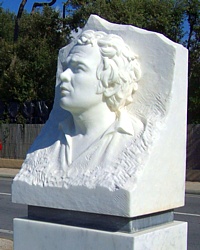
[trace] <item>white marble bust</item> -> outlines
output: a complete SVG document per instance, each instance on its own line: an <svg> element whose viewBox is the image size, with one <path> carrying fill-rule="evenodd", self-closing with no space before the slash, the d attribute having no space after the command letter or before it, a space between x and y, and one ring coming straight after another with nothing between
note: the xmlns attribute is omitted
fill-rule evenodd
<svg viewBox="0 0 200 250"><path fill-rule="evenodd" d="M13 201L27 204L75 210L124 216L133 216L162 210L183 204L184 196L185 139L186 113L186 88L187 70L187 51L181 46L159 34L124 25L111 24L97 16L92 15L79 37L70 44L59 51L57 77L54 106L49 119L28 153L20 172L15 178L13 185ZM171 202L166 201L165 195L172 191L176 182L176 193L171 194ZM155 193L155 197L150 197L149 207L144 207L142 197L149 199L151 193ZM158 204L156 199L162 192L162 198ZM163 177L166 181L166 185L161 185ZM180 176L174 179L178 171Z"/></svg>
<svg viewBox="0 0 200 250"><path fill-rule="evenodd" d="M61 84L60 85L61 93L60 106L71 113L72 117L71 121L68 119L60 123L60 128L65 136L62 140L62 146L66 149L61 149L62 159L60 163L63 171L67 171L67 168L78 160L80 167L86 163L85 158L91 158L92 164L96 166L109 163L114 158L118 157L117 152L125 146L125 143L142 133L143 129L143 123L137 118L132 116L126 110L126 106L132 102L132 96L138 87L137 83L140 77L140 68L135 55L119 36L102 32L88 30L82 33L76 44L72 49L66 59L66 65L64 65L64 71L60 75Z"/></svg>
<svg viewBox="0 0 200 250"><path fill-rule="evenodd" d="M60 100L59 102L61 107L72 115L58 124L60 132L55 143L39 153L39 163L34 161L38 158L35 154L32 165L34 178L39 185L48 185L55 181L56 185L62 185L64 182L66 187L71 184L74 178L78 180L81 185L85 185L94 186L90 180L96 178L95 182L99 185L105 186L112 190L118 188L118 184L113 180L103 180L104 176L109 174L109 169L114 166L125 149L138 137L144 132L144 125L141 120L132 113L127 110L127 106L133 102L133 96L138 87L138 82L141 76L141 70L136 56L130 48L121 37L114 34L108 34L102 31L86 30L79 37L62 64L63 71L59 76ZM28 158L25 164L29 163L31 159ZM84 178L87 172L88 178ZM78 172L78 176L73 173Z"/></svg>

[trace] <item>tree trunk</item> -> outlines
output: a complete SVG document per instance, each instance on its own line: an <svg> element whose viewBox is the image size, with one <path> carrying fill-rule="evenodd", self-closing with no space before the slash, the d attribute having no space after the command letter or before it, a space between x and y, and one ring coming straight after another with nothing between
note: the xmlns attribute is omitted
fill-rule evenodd
<svg viewBox="0 0 200 250"><path fill-rule="evenodd" d="M24 8L26 4L27 0L22 0L18 10L18 12L15 22L14 37L14 42L16 42L18 38L19 30L19 19L21 18Z"/></svg>

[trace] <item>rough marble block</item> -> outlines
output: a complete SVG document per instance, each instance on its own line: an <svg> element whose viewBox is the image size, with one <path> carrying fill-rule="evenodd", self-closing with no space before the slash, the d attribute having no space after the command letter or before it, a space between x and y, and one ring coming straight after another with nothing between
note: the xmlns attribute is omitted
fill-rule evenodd
<svg viewBox="0 0 200 250"><path fill-rule="evenodd" d="M49 119L39 136L34 143L30 150L19 174L15 177L12 188L12 202L37 206L129 217L134 217L173 209L184 205L186 154L186 125L187 103L187 49L180 45L171 41L162 35L157 33L151 32L127 25L119 25L108 22L93 14L89 19L83 31L93 30L94 32L101 31L121 37L137 56L132 56L126 53L127 58L137 58L141 71L141 79L133 85L135 89L132 98L132 102L118 111L118 116L122 115L124 120L120 125L115 122L113 126L106 131L106 136L103 140L93 142L92 146L77 159L73 161L69 154L70 145L66 144L66 138L71 138L67 133L68 126L62 124L63 119L70 120L69 112L62 109L59 104L61 87L61 95L68 94L69 90L63 87L60 79L65 79L69 64L65 62L69 53L76 52L76 48L70 52L75 42L61 49L59 54L58 63L56 91L54 106ZM104 68L108 67L111 58L106 58ZM123 80L127 78L124 72L121 73ZM112 47L115 51L115 46L109 45L105 48ZM77 149L81 151L80 144ZM113 143L113 147L108 148ZM81 146L85 146L83 142Z"/></svg>
<svg viewBox="0 0 200 250"><path fill-rule="evenodd" d="M67 250L140 250L187 250L187 222L179 222L175 221L161 226L153 227L150 229L131 234L126 233L101 231L76 227L62 225L50 223L35 221L24 219L14 219L14 250Z"/></svg>

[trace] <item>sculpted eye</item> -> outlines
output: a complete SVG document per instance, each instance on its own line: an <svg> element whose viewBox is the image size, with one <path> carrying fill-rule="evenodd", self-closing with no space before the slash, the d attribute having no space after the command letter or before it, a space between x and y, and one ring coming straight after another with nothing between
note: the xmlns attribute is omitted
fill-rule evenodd
<svg viewBox="0 0 200 250"><path fill-rule="evenodd" d="M77 65L73 65L73 71L74 73L78 73L86 70L85 69L85 68L83 64L75 64Z"/></svg>
<svg viewBox="0 0 200 250"><path fill-rule="evenodd" d="M84 67L82 65L78 65L75 67L75 71L79 72L80 71L84 71Z"/></svg>
<svg viewBox="0 0 200 250"><path fill-rule="evenodd" d="M69 63L69 66L74 73L84 72L87 71L87 67L88 68L86 64L81 61L77 60L71 59Z"/></svg>

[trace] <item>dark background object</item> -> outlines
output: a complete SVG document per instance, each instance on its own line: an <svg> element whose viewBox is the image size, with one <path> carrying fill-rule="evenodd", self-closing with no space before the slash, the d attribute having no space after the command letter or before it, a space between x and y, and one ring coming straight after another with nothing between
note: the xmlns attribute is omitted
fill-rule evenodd
<svg viewBox="0 0 200 250"><path fill-rule="evenodd" d="M8 113L10 118L10 122L12 123L16 123L17 120L16 119L18 113L19 107L19 103L15 102L16 101L11 101L10 103L9 101L8 108Z"/></svg>

